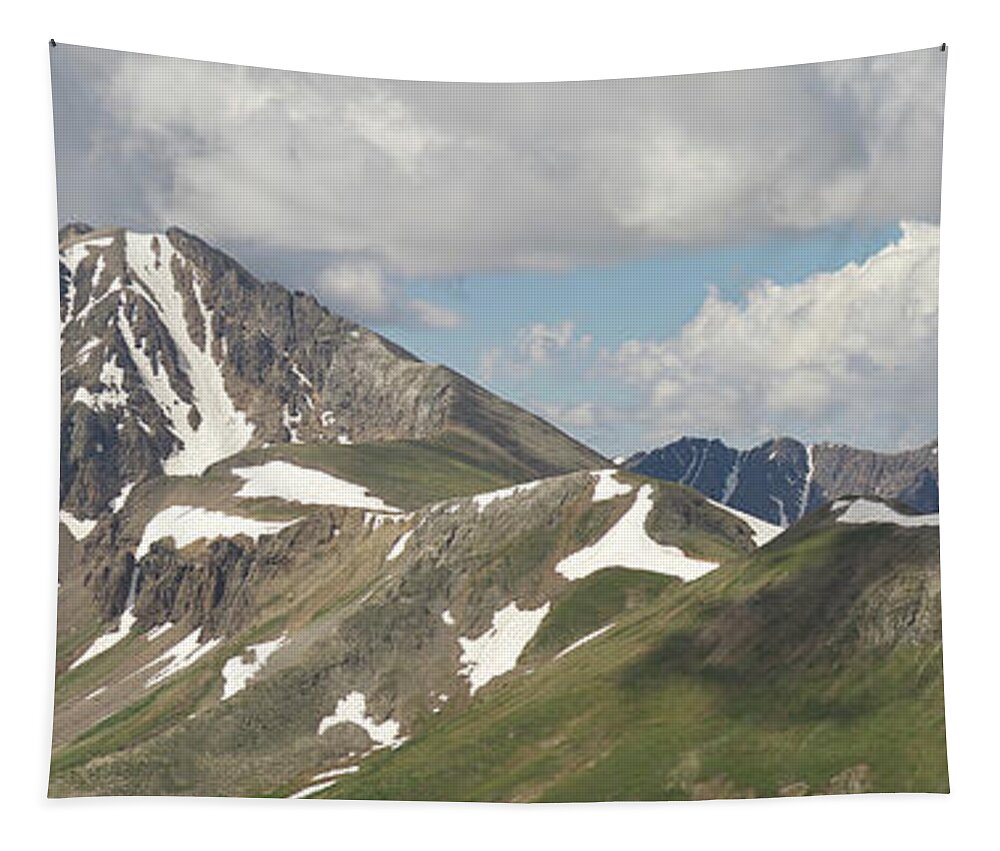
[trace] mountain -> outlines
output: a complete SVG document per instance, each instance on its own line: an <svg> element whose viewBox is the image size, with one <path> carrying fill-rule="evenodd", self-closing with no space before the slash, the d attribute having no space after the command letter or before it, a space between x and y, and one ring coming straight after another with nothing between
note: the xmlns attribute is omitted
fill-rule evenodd
<svg viewBox="0 0 1000 851"><path fill-rule="evenodd" d="M733 448L718 440L684 437L663 447L627 458L623 467L642 474L691 486L710 498L785 527L826 503L846 495L869 495L898 500L921 513L938 512L938 454L936 441L918 449L892 453L883 453L826 443L807 446L791 438L772 439L744 452Z"/></svg>
<svg viewBox="0 0 1000 851"><path fill-rule="evenodd" d="M243 450L285 443L356 443L406 439L437 440L448 434L498 456L515 478L529 478L600 466L602 458L541 419L493 395L446 367L426 364L380 336L323 308L312 296L258 280L229 257L177 228L151 235L73 225L60 231L60 259L62 439L60 501L67 520L80 526L113 509L127 487L153 475L196 476L218 462Z"/></svg>
<svg viewBox="0 0 1000 851"><path fill-rule="evenodd" d="M132 567L141 578L126 631L88 624L60 636L51 795L179 794L528 801L685 798L946 789L941 672L937 527L932 520L880 502L849 501L822 509L787 532L748 522L684 487L619 471L569 474L390 515L336 507L317 508L275 534L195 541L160 539ZM60 588L61 614L77 608L86 583L75 575Z"/></svg>
<svg viewBox="0 0 1000 851"><path fill-rule="evenodd" d="M563 433L447 369L422 363L377 334L334 315L310 298L255 279L232 260L178 229L157 236L73 226L61 234L63 472L51 795L217 795L530 801L689 798L947 789L941 663L937 520L891 500L849 498L819 507L787 529L679 484L616 468ZM751 480L741 471L732 494Z"/></svg>

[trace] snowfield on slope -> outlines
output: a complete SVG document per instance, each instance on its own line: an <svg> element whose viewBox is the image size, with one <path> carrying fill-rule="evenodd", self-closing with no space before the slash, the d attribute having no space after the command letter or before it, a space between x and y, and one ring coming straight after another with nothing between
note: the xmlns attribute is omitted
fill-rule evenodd
<svg viewBox="0 0 1000 851"><path fill-rule="evenodd" d="M766 521L748 513L736 509L723 503L706 498L707 501L718 508L736 517L744 522L751 528L753 540L757 547L762 547L785 531L783 527Z"/></svg>
<svg viewBox="0 0 1000 851"><path fill-rule="evenodd" d="M916 527L939 526L939 514L907 515L900 513L883 503L865 499L839 500L832 505L832 511L843 511L837 518L837 522L848 524L870 524L875 523L892 524L904 527Z"/></svg>
<svg viewBox="0 0 1000 851"><path fill-rule="evenodd" d="M458 674L469 678L470 696L494 679L514 669L523 650L534 636L550 609L549 602L534 610L519 610L516 602L511 602L507 607L494 613L491 627L476 639L462 637L458 639L462 652L460 660L463 665Z"/></svg>
<svg viewBox="0 0 1000 851"><path fill-rule="evenodd" d="M405 738L400 738L400 723L390 718L380 723L376 722L373 717L367 714L365 695L357 691L353 691L338 701L333 715L323 717L320 721L316 734L321 736L329 729L340 724L350 723L361 727L375 744L375 749L390 748L397 748L405 742Z"/></svg>
<svg viewBox="0 0 1000 851"><path fill-rule="evenodd" d="M149 551L152 544L165 538L173 538L175 548L180 549L201 539L211 540L246 535L256 541L262 534L274 534L298 521L262 521L228 514L199 507L176 505L162 510L149 521L145 528L135 556L140 561Z"/></svg>
<svg viewBox="0 0 1000 851"><path fill-rule="evenodd" d="M563 559L555 568L556 572L570 581L583 579L600 570L615 567L650 572L677 577L685 581L695 580L718 568L719 564L690 558L677 547L660 545L649 537L645 529L645 522L654 505L652 497L653 487L647 484L641 487L632 506L610 530L597 542Z"/></svg>
<svg viewBox="0 0 1000 851"><path fill-rule="evenodd" d="M247 685L260 671L271 656L287 641L287 635L283 634L277 638L271 641L248 646L243 654L228 659L223 666L222 673L224 683L222 701L227 700L244 689ZM248 655L252 656L251 661L247 662L244 657Z"/></svg>
<svg viewBox="0 0 1000 851"><path fill-rule="evenodd" d="M200 643L202 628L199 627L139 671L144 671L161 666L159 670L148 679L145 686L149 688L162 682L176 673L192 665L212 650L221 642L222 638L214 638L204 643Z"/></svg>
<svg viewBox="0 0 1000 851"><path fill-rule="evenodd" d="M277 498L290 502L314 505L324 505L365 509L381 512L399 512L397 508L389 505L363 487L318 470L304 468L285 461L273 460L262 465L250 467L234 468L232 473L245 481L235 496L245 498Z"/></svg>
<svg viewBox="0 0 1000 851"><path fill-rule="evenodd" d="M175 251L166 235L138 234L129 232L125 234L127 262L132 273L148 287L154 298L150 300L141 287L132 284L132 289L152 304L175 343L182 365L191 385L195 407L201 417L197 428L191 426L189 415L192 406L180 399L171 386L164 370L155 368L136 338L123 310L119 310L119 325L146 386L162 408L183 446L163 462L166 475L200 475L211 465L246 448L255 429L243 412L237 410L226 389L223 374L212 353L212 313L206 307L201 296L201 283L196 272L192 278L192 287L199 314L204 326L205 348L199 347L191 337L185 313L185 300L176 283L172 264L187 262Z"/></svg>
<svg viewBox="0 0 1000 851"><path fill-rule="evenodd" d="M137 620L133 614L130 605L122 614L115 629L98 637L87 649L83 654L70 664L69 670L73 670L99 655L110 649L127 637Z"/></svg>
<svg viewBox="0 0 1000 851"><path fill-rule="evenodd" d="M632 492L632 485L618 481L615 475L616 469L598 471L592 474L596 481L593 497L593 502L605 501Z"/></svg>

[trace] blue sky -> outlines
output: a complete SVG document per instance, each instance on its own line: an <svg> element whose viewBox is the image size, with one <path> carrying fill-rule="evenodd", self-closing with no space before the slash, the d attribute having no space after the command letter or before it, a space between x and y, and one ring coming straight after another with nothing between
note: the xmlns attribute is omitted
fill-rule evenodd
<svg viewBox="0 0 1000 851"><path fill-rule="evenodd" d="M538 403L548 401L569 407L593 400L627 410L642 407L642 391L614 381L599 381L577 369L490 373L482 362L489 351L508 346L522 329L539 322L551 327L570 319L577 334L592 335L596 347L614 348L632 338L657 339L676 335L698 312L712 287L725 299L741 303L748 288L765 279L781 285L795 284L819 272L834 272L851 262L861 263L900 237L899 224L895 222L862 226L849 223L803 235L776 237L760 243L670 251L642 260L549 273L498 273L443 280L410 280L403 284L411 294L443 305L462 317L461 325L447 330L389 323L373 327L425 360L446 364L485 384L493 391L544 414ZM564 428L610 455L627 454L647 446L642 425L635 421L586 425L562 422Z"/></svg>
<svg viewBox="0 0 1000 851"><path fill-rule="evenodd" d="M540 414L607 454L629 453L686 434L720 437L741 447L778 434L884 449L905 448L934 439L937 431L937 278L941 151L946 55L937 48L838 62L662 78L519 84L431 83L325 76L132 54L63 45L51 52L59 218L150 231L178 225L227 251L258 276L312 292L331 309L376 329L424 359L449 365Z"/></svg>
<svg viewBox="0 0 1000 851"><path fill-rule="evenodd" d="M674 334L695 315L713 286L727 299L739 300L747 288L765 278L780 284L796 283L817 272L833 272L852 261L861 262L900 236L898 221L865 227L849 224L795 237L775 238L763 243L671 251L645 259L604 266L591 266L560 273L498 273L445 280L409 280L404 285L413 294L444 305L462 316L462 326L449 330L375 324L375 328L425 359L447 364L471 375L479 372L480 358L489 347L506 343L522 328L534 322L555 323L569 318L604 344L613 345L637 336L648 338Z"/></svg>

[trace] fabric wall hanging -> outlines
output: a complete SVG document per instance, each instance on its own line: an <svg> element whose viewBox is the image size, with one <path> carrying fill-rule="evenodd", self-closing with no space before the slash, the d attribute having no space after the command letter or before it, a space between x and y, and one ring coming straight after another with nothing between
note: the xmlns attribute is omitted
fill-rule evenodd
<svg viewBox="0 0 1000 851"><path fill-rule="evenodd" d="M948 790L942 677L938 525L937 326L940 173L946 52L943 47L841 62L678 77L523 84L428 83L312 75L57 45L51 46L60 225L61 489L57 670L50 794L254 796L511 801L653 800Z"/></svg>

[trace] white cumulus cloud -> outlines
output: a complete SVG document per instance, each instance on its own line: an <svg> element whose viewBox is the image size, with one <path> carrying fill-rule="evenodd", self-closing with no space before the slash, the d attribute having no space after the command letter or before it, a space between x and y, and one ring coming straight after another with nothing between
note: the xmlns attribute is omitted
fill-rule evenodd
<svg viewBox="0 0 1000 851"><path fill-rule="evenodd" d="M720 436L743 446L780 433L886 448L913 445L937 436L937 342L939 233L937 225L905 222L902 237L861 264L852 263L835 272L816 275L789 287L763 281L748 292L744 304L729 302L711 293L697 314L676 336L662 340L633 340L601 353L601 365L607 376L633 385L647 402L639 414L646 419L649 440L660 441L686 433Z"/></svg>
<svg viewBox="0 0 1000 851"><path fill-rule="evenodd" d="M569 318L553 323L535 322L518 330L510 345L489 347L480 358L480 373L484 380L491 380L496 377L521 377L540 369L576 372L592 349L593 338L591 334L578 332L575 322Z"/></svg>

